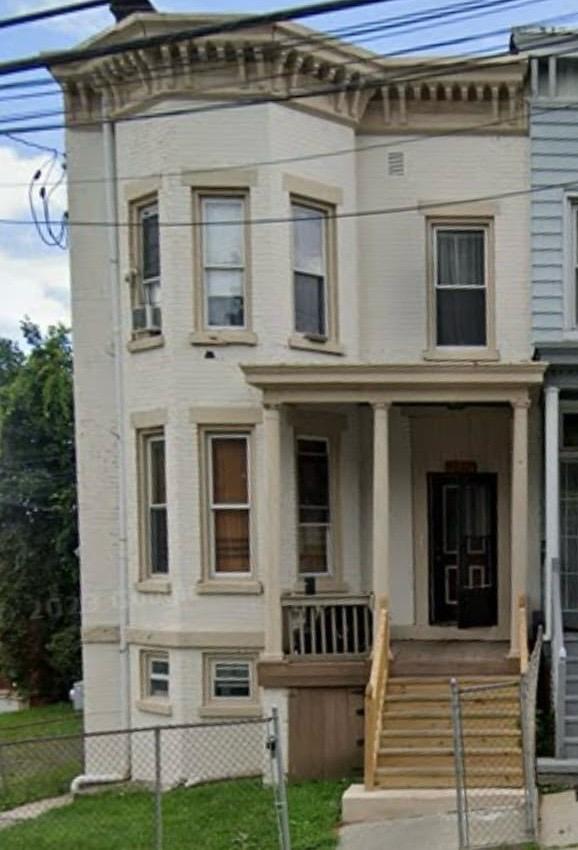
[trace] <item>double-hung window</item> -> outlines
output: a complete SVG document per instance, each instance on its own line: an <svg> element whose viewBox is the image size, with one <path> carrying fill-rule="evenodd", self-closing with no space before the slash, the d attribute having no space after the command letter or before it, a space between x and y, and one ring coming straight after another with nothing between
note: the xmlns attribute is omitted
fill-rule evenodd
<svg viewBox="0 0 578 850"><path fill-rule="evenodd" d="M574 197L570 199L569 208L569 221L570 225L569 244L569 266L568 271L570 279L569 294L568 300L569 304L568 316L569 318L568 325L575 331L578 327L578 198Z"/></svg>
<svg viewBox="0 0 578 850"><path fill-rule="evenodd" d="M223 699L237 700L242 699L250 699L252 695L252 687L251 662L247 660L222 659L212 661L212 698L216 700Z"/></svg>
<svg viewBox="0 0 578 850"><path fill-rule="evenodd" d="M208 435L209 487L209 519L210 551L212 570L215 575L229 574L246 574L251 572L251 521L249 463L249 435L244 433L217 433Z"/></svg>
<svg viewBox="0 0 578 850"><path fill-rule="evenodd" d="M297 486L298 508L298 569L300 575L318 575L331 573L331 514L330 483L330 457L329 442L326 438L301 437L297 438Z"/></svg>
<svg viewBox="0 0 578 850"><path fill-rule="evenodd" d="M143 477L143 523L145 532L144 549L146 572L149 576L167 574L169 569L168 556L167 507L164 431L144 434L142 443Z"/></svg>
<svg viewBox="0 0 578 850"><path fill-rule="evenodd" d="M247 328L246 281L246 195L224 195L206 194L199 197L202 226L201 263L202 267L204 323L207 329L243 329Z"/></svg>
<svg viewBox="0 0 578 850"><path fill-rule="evenodd" d="M486 347L488 340L488 272L487 251L488 231L486 226L461 224L451 225L436 225L432 228L433 240L434 342L437 347Z"/></svg>
<svg viewBox="0 0 578 850"><path fill-rule="evenodd" d="M133 218L135 230L133 244L134 261L136 278L134 291L133 322L133 331L144 333L160 333L162 321L161 310L160 234L158 203L154 200L149 202L135 205L133 212Z"/></svg>
<svg viewBox="0 0 578 850"><path fill-rule="evenodd" d="M291 205L291 212L293 236L293 274L294 326L296 332L314 340L323 341L330 336L330 305L328 255L328 209L294 201Z"/></svg>
<svg viewBox="0 0 578 850"><path fill-rule="evenodd" d="M144 691L143 695L145 698L160 699L168 699L170 694L170 666L168 653L162 652L145 652L143 658L143 667Z"/></svg>

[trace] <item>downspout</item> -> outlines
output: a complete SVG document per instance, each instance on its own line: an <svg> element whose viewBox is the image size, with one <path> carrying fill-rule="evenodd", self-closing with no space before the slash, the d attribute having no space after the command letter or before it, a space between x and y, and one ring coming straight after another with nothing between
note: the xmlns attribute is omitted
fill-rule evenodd
<svg viewBox="0 0 578 850"><path fill-rule="evenodd" d="M108 99L103 95L102 116L104 159L104 173L106 200L106 221L108 228L109 258L109 274L113 336L115 392L118 448L118 508L119 610L120 687L122 728L131 729L130 674L129 653L127 641L127 629L129 625L129 598L127 532L127 504L126 441L124 423L125 394L124 387L121 281L120 273L117 186L116 139L114 122L108 118ZM131 763L130 738L128 735L127 752L127 772L130 776Z"/></svg>
<svg viewBox="0 0 578 850"><path fill-rule="evenodd" d="M114 367L116 423L118 446L117 456L118 464L118 506L119 630L121 723L122 729L130 730L131 724L130 675L129 652L127 640L127 630L129 623L129 593L127 537L127 502L126 445L124 425L124 383L122 335L122 305L120 276L116 154L115 131L114 122L107 118L108 100L103 95L102 108L102 121L106 210L106 223L108 231L109 276ZM116 774L82 774L73 779L70 786L71 795L76 795L85 787L121 783L130 779L132 770L132 743L130 733L126 738L126 759L123 770Z"/></svg>

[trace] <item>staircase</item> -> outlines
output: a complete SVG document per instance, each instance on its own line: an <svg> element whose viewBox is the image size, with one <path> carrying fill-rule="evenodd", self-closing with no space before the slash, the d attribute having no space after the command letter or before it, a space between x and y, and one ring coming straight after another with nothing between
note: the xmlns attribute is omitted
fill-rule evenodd
<svg viewBox="0 0 578 850"><path fill-rule="evenodd" d="M410 789L426 788L433 789L455 787L453 743L449 680L447 676L394 676L387 680L375 777L375 788ZM523 783L522 747L520 725L519 678L509 676L476 676L460 677L460 685L513 684L497 692L481 691L468 695L463 711L463 729L467 780L469 788L498 787L520 787Z"/></svg>
<svg viewBox="0 0 578 850"><path fill-rule="evenodd" d="M566 652L565 674L565 689L563 695L564 700L563 735L563 756L567 759L578 759L578 633L566 631L564 635L564 644Z"/></svg>

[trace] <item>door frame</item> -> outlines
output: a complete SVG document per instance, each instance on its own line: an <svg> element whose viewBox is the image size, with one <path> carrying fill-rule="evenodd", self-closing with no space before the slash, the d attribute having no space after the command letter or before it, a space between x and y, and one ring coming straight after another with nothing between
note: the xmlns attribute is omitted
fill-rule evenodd
<svg viewBox="0 0 578 850"><path fill-rule="evenodd" d="M495 622L486 626L474 625L471 629L492 629L498 625L500 617L500 573L498 553L499 522L498 515L499 484L497 472L449 472L431 471L427 473L426 499L426 515L428 546L427 579L428 583L428 622L431 627L454 627L466 632L470 629L459 625L459 600L456 606L456 618L452 620L436 619L436 582L434 577L435 543L435 522L433 498L434 486L444 480L449 483L454 482L464 485L472 481L486 481L490 486L491 549L489 554L490 562L493 566L494 578L492 606L493 604ZM463 568L458 554L458 589ZM461 540L458 544L458 553L462 547Z"/></svg>

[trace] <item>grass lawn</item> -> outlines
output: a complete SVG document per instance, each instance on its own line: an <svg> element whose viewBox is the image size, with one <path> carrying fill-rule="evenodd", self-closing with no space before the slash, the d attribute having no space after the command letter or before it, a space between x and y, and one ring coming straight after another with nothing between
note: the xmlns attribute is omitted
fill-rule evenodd
<svg viewBox="0 0 578 850"><path fill-rule="evenodd" d="M163 799L164 850L275 850L278 846L272 792L258 780L238 780L230 782L212 784L190 789L179 789L166 794ZM77 799L72 805L48 813L33 821L1 831L1 850L78 850L153 850L154 802L151 794L141 791L129 791L122 793L109 792ZM291 784L288 791L293 850L333 850L336 846L341 796L349 782L320 781Z"/></svg>
<svg viewBox="0 0 578 850"><path fill-rule="evenodd" d="M82 719L68 704L60 704L0 715L0 812L25 803L59 795L68 791L72 779L82 771L82 741L80 737L51 740L37 740L57 736L74 735L82 731Z"/></svg>

